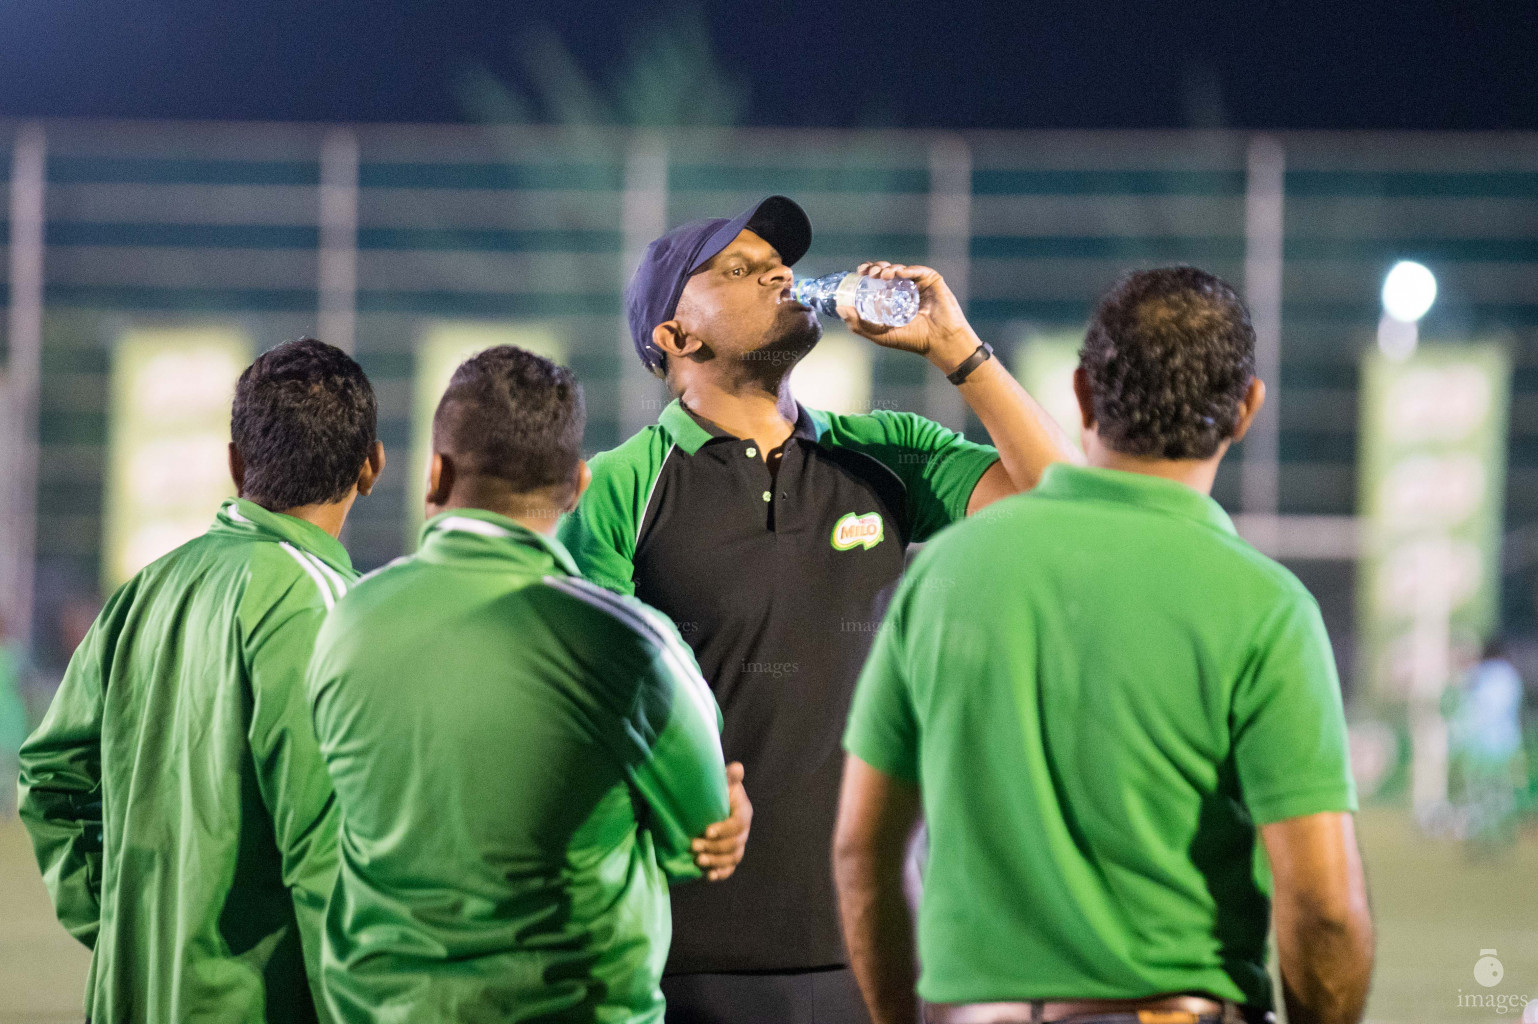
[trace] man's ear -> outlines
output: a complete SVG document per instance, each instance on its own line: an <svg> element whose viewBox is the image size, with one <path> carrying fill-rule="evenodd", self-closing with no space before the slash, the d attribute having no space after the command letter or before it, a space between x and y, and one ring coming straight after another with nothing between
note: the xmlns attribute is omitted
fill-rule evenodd
<svg viewBox="0 0 1538 1024"><path fill-rule="evenodd" d="M575 509L581 497L591 484L592 476L591 470L585 460L579 460L577 466L575 477L575 482L569 507L565 511L569 512Z"/></svg>
<svg viewBox="0 0 1538 1024"><path fill-rule="evenodd" d="M684 358L701 349L702 343L699 339L688 335L678 320L674 319L655 326L652 335L653 344L669 358Z"/></svg>
<svg viewBox="0 0 1538 1024"><path fill-rule="evenodd" d="M436 451L431 458L429 469L428 491L426 501L429 508L446 506L453 488L456 474L452 457Z"/></svg>
<svg viewBox="0 0 1538 1024"><path fill-rule="evenodd" d="M386 461L385 451L381 441L376 440L372 443L364 464L360 469L357 484L357 491L360 496L365 496L371 493L385 467Z"/></svg>
<svg viewBox="0 0 1538 1024"><path fill-rule="evenodd" d="M1085 431L1095 428L1093 394L1086 370L1081 366L1076 368L1073 373L1073 388L1078 404L1081 416L1081 426Z"/></svg>
<svg viewBox="0 0 1538 1024"><path fill-rule="evenodd" d="M1265 402L1266 390L1264 383L1259 377L1252 377L1245 395L1240 404L1238 421L1229 441L1235 444L1242 440Z"/></svg>
<svg viewBox="0 0 1538 1024"><path fill-rule="evenodd" d="M230 476L235 487L237 497L243 496L243 485L245 473L245 469L243 457L233 441L228 444L227 452L228 456L228 465Z"/></svg>

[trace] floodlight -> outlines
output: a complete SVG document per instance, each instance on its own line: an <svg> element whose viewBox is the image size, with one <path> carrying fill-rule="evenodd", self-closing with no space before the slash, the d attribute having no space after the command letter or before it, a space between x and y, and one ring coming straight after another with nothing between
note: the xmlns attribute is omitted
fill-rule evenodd
<svg viewBox="0 0 1538 1024"><path fill-rule="evenodd" d="M1436 279L1430 270L1420 263L1406 260L1395 264L1385 278L1382 290L1382 304L1387 315L1403 323L1415 323L1425 316L1435 299L1437 292Z"/></svg>

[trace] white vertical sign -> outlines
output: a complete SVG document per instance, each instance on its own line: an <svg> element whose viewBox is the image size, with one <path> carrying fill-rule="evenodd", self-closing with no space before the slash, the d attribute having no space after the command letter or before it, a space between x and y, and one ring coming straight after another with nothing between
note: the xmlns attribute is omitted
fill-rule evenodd
<svg viewBox="0 0 1538 1024"><path fill-rule="evenodd" d="M243 333L224 327L130 330L114 348L108 441L103 580L108 589L118 586L149 563L207 530L221 501L235 492L228 470L231 408L236 380L250 360L251 347Z"/></svg>

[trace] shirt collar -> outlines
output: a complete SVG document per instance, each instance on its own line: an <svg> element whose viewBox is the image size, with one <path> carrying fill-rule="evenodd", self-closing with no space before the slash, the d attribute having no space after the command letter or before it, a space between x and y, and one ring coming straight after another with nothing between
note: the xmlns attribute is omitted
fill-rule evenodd
<svg viewBox="0 0 1538 1024"><path fill-rule="evenodd" d="M332 567L351 573L353 569L349 554L339 540L314 524L294 517L271 511L246 499L232 497L223 502L216 516L215 527L229 531L253 534L292 544L320 558Z"/></svg>
<svg viewBox="0 0 1538 1024"><path fill-rule="evenodd" d="M705 422L683 406L680 400L674 399L660 414L658 422L677 446L691 456L712 440L741 440ZM791 437L818 442L828 428L827 415L821 411L811 410L797 403L798 415Z"/></svg>
<svg viewBox="0 0 1538 1024"><path fill-rule="evenodd" d="M1215 500L1181 483L1146 474L1094 467L1079 466L1058 462L1049 466L1032 494L1047 497L1109 501L1160 511L1197 521L1225 533L1237 535L1232 520Z"/></svg>
<svg viewBox="0 0 1538 1024"><path fill-rule="evenodd" d="M564 575L581 576L567 548L557 539L537 532L505 516L484 509L458 508L441 513L425 523L419 537L419 550L425 550L446 543L468 543L490 546L501 556L529 564L530 568L543 573L553 569Z"/></svg>

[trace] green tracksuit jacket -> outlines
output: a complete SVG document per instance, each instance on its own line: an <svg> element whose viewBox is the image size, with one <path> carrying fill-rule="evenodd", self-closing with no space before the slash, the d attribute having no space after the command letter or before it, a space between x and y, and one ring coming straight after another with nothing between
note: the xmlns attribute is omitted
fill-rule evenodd
<svg viewBox="0 0 1538 1024"><path fill-rule="evenodd" d="M366 578L340 602L319 635L309 681L319 741L335 785L340 819L340 874L327 914L323 970L327 998L338 1019L349 1022L656 1022L663 1016L659 982L671 932L668 880L698 877L688 843L729 813L717 707L689 652L670 623L646 606L582 581L561 544L489 512L456 509L427 523L419 552Z"/></svg>
<svg viewBox="0 0 1538 1024"><path fill-rule="evenodd" d="M45 720L21 750L21 810L61 923L93 951L86 1001L87 1016L98 1024L314 1021L320 1000L306 977L316 977L319 931L336 870L334 797L314 738L303 678L321 621L355 576L341 544L314 525L237 499L225 502L208 532L150 565L114 594L76 652Z"/></svg>

